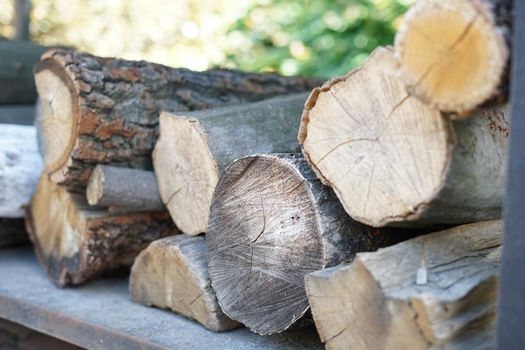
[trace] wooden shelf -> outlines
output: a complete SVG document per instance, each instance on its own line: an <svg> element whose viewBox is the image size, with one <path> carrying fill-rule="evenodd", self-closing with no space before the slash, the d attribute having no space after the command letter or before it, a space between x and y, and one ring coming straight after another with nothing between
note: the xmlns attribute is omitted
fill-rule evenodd
<svg viewBox="0 0 525 350"><path fill-rule="evenodd" d="M272 336L259 336L244 328L224 333L215 333L208 331L197 323L169 312L132 303L129 299L127 278L102 279L77 288L59 289L49 282L36 260L30 247L0 249L0 317L23 325L38 331L89 349L174 349L178 350L191 349L323 349L314 327L309 327Z"/></svg>

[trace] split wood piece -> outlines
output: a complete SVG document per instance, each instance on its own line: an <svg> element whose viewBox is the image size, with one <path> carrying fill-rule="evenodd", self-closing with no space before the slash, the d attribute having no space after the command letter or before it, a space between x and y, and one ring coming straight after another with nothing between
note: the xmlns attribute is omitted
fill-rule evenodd
<svg viewBox="0 0 525 350"><path fill-rule="evenodd" d="M17 245L22 244L28 242L28 237L24 225L24 220L19 218L14 219L12 218L0 218L0 248L8 247Z"/></svg>
<svg viewBox="0 0 525 350"><path fill-rule="evenodd" d="M344 211L331 189L322 185L300 154L274 154L247 157L236 161L227 168L217 187L212 203L209 230L206 237L209 272L217 298L225 314L245 325L255 332L264 335L284 331L302 317L309 309L304 286L304 276L308 273L347 261L351 261L357 252L374 250L383 245L391 243L392 235L386 230L373 229L353 221Z"/></svg>
<svg viewBox="0 0 525 350"><path fill-rule="evenodd" d="M195 72L185 69L177 69L142 61L138 62L119 59L97 57L77 51L52 50L45 53L35 69L35 79L41 102L42 123L45 148L45 168L55 183L84 190L94 165L98 163L143 169L152 169L151 153L158 136L159 115L162 110L170 112L206 109L265 99L273 96L309 90L318 84L320 80L264 74L257 74L217 69L204 72Z"/></svg>
<svg viewBox="0 0 525 350"><path fill-rule="evenodd" d="M82 284L88 280L99 276L124 271L131 266L135 257L153 240L178 233L167 212L147 212L128 215L112 215L103 210L94 210L87 204L83 195L70 193L63 187L55 185L44 173L40 179L36 192L31 202L26 219L27 229L34 244L37 257L52 281L60 287Z"/></svg>
<svg viewBox="0 0 525 350"><path fill-rule="evenodd" d="M359 254L351 265L336 267L306 275L306 288L313 315L319 334L328 349L493 349L495 339L496 302L502 233L502 221L496 220L457 227L449 230L422 236L376 252Z"/></svg>
<svg viewBox="0 0 525 350"><path fill-rule="evenodd" d="M323 182L333 188L348 213L356 220L374 226L394 225L409 227L432 227L439 224L460 224L500 218L504 189L504 177L509 131L508 106L486 109L473 118L454 122L406 92L404 86L397 77L393 52L387 48L378 48L363 65L345 76L331 81L312 93L303 114L299 136L305 157Z"/></svg>
<svg viewBox="0 0 525 350"><path fill-rule="evenodd" d="M211 201L216 186L223 171L233 160L246 156L259 153L290 152L297 152L299 148L296 137L302 109L307 98L307 94L297 94L288 96L275 98L255 103L196 112L171 114L163 113L160 118L160 136L153 153L154 168L158 179L161 196L177 226L185 233L195 235L207 231Z"/></svg>
<svg viewBox="0 0 525 350"><path fill-rule="evenodd" d="M29 203L36 187L43 166L43 162L38 150L36 139L36 131L34 127L30 126L4 124L0 124L0 217L9 218L21 218L25 216L25 208Z"/></svg>
<svg viewBox="0 0 525 350"><path fill-rule="evenodd" d="M90 178L86 192L87 201L91 206L95 206L125 208L128 212L137 211L161 211L166 209L161 200L155 175L152 171L100 165L97 165L94 169Z"/></svg>
<svg viewBox="0 0 525 350"><path fill-rule="evenodd" d="M158 240L150 244L136 259L131 271L130 282L130 293L132 300L144 305L169 309L197 321L209 329L216 332L234 329L240 326L237 322L231 320L222 312L210 283L206 258L205 254L206 250L204 237L192 237L184 235L178 235Z"/></svg>
<svg viewBox="0 0 525 350"><path fill-rule="evenodd" d="M428 0L418 2L407 13L403 23L396 37L396 53L401 71L410 91L426 102L446 112L454 112L467 117L470 112L489 100L503 102L507 99L508 91L509 62L512 31L512 0Z"/></svg>

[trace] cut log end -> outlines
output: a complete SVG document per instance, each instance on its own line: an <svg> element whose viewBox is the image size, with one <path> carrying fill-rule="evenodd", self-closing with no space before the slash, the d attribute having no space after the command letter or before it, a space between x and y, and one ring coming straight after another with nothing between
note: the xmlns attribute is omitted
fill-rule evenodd
<svg viewBox="0 0 525 350"><path fill-rule="evenodd" d="M504 34L496 25L493 13L487 8L485 0L464 1L450 0L420 1L408 12L396 38L396 53L403 76L412 92L426 102L446 112L454 112L465 115L495 95L506 71L509 54Z"/></svg>
<svg viewBox="0 0 525 350"><path fill-rule="evenodd" d="M418 218L425 209L426 205L442 188L450 162L452 140L449 121L437 111L428 107L417 99L408 95L403 84L397 79L394 54L390 48L378 48L364 65L344 77L333 80L312 93L302 117L299 137L305 156L323 182L333 188L348 213L356 220L377 227L393 222Z"/></svg>
<svg viewBox="0 0 525 350"><path fill-rule="evenodd" d="M155 147L153 155L154 166L158 181L160 194L163 202L167 207L175 223L180 230L189 235L196 235L207 231L210 208L213 194L219 179L219 169L208 147L206 132L201 128L198 121L194 119L167 113L162 113L160 119L160 137Z"/></svg>
<svg viewBox="0 0 525 350"><path fill-rule="evenodd" d="M104 180L104 176L103 167L97 166L93 171L89 180L88 185L86 191L86 197L89 205L93 206L98 205L103 195Z"/></svg>
<svg viewBox="0 0 525 350"><path fill-rule="evenodd" d="M76 94L71 80L64 69L52 61L48 60L43 60L38 63L35 68L35 81L38 93L40 97L39 101L41 125L43 132L46 136L43 140L45 159L45 166L48 173L52 173L58 170L67 160L70 153L73 148L76 136L76 130L78 119L78 106Z"/></svg>

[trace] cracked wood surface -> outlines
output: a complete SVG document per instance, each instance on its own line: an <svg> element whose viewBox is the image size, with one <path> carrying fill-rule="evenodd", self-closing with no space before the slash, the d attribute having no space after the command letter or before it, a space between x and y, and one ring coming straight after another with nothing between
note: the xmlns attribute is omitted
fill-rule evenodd
<svg viewBox="0 0 525 350"><path fill-rule="evenodd" d="M508 98L508 82L512 29L512 0L427 0L417 2L406 14L395 40L396 54L403 77L411 92L426 102L446 112L458 113L461 117L470 115L478 106L496 101L501 103Z"/></svg>
<svg viewBox="0 0 525 350"><path fill-rule="evenodd" d="M295 77L282 77L277 75L245 73L237 71L216 69L203 72L195 72L185 69L177 69L147 62L97 57L77 51L51 50L45 53L35 69L35 78L40 100L46 170L54 182L75 189L84 189L92 170L97 163L151 170L151 153L158 136L159 115L162 110L168 112L199 110L260 100L278 95L307 91L319 84L320 80Z"/></svg>
<svg viewBox="0 0 525 350"><path fill-rule="evenodd" d="M160 135L153 154L153 161L161 195L176 225L185 233L195 235L207 231L212 197L220 176L226 167L234 160L249 155L261 153L290 152L297 152L299 148L296 137L301 114L308 94L296 94L288 96L278 97L254 103L195 112L163 113L160 118Z"/></svg>
<svg viewBox="0 0 525 350"><path fill-rule="evenodd" d="M271 154L246 157L236 161L226 169L217 187L212 203L209 230L206 236L208 264L213 287L224 313L260 334L271 334L283 331L303 317L309 308L304 287L304 276L308 273L347 261L351 261L357 252L374 250L390 243L393 236L388 230L373 229L353 221L344 211L331 189L321 184L300 154Z"/></svg>
<svg viewBox="0 0 525 350"><path fill-rule="evenodd" d="M168 309L197 321L207 328L216 332L234 329L240 326L237 322L231 320L223 313L217 302L209 277L206 256L205 238L201 236L197 237L192 237L184 235L177 235L154 241L137 257L131 271L129 290L132 300L143 305Z"/></svg>
<svg viewBox="0 0 525 350"><path fill-rule="evenodd" d="M508 105L481 110L473 117L465 120L451 121L441 113L408 94L403 83L398 79L393 51L389 48L380 48L373 52L363 66L314 90L307 101L298 137L305 157L322 181L333 188L348 213L356 220L377 227L388 225L419 227L431 227L442 224L459 224L500 218L504 186L504 175L509 133Z"/></svg>
<svg viewBox="0 0 525 350"><path fill-rule="evenodd" d="M495 220L461 226L448 230L426 235L371 253L359 253L351 265L343 265L310 274L306 277L306 289L317 329L327 349L489 349L494 348L498 275L501 254L502 220Z"/></svg>
<svg viewBox="0 0 525 350"><path fill-rule="evenodd" d="M53 283L60 287L81 284L95 277L126 271L132 264L135 257L153 240L178 233L167 212L147 212L124 215L111 214L104 210L89 207L83 195L70 193L64 188L53 183L46 175L42 174L35 193L28 208L26 219L26 225L39 261Z"/></svg>

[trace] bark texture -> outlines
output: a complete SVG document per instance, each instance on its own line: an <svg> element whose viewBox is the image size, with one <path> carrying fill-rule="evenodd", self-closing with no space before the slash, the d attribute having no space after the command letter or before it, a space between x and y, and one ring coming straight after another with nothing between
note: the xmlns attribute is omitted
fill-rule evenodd
<svg viewBox="0 0 525 350"><path fill-rule="evenodd" d="M236 322L231 320L224 314L219 306L210 282L206 257L205 237L191 237L184 235L177 235L154 241L137 257L131 271L130 282L130 294L133 301L148 306L154 306L169 309L197 321L207 328L216 332L230 330L241 326Z"/></svg>
<svg viewBox="0 0 525 350"><path fill-rule="evenodd" d="M506 101L508 93L508 83L512 30L512 0L427 0L418 2L406 14L402 25L396 37L396 52L402 74L411 92L426 102L446 112L457 113L461 116L467 116L480 105L495 102L501 103Z"/></svg>
<svg viewBox="0 0 525 350"><path fill-rule="evenodd" d="M461 226L449 230L422 236L376 252L359 254L351 265L344 265L313 273L306 277L306 288L314 319L321 338L328 349L492 349L495 345L495 329L499 263L501 255L502 221L497 220Z"/></svg>
<svg viewBox="0 0 525 350"><path fill-rule="evenodd" d="M459 121L452 121L441 113L408 94L397 75L393 51L387 48L378 48L363 66L314 90L309 99L302 117L299 139L305 156L322 181L333 188L348 213L356 220L374 226L395 225L409 227L431 227L442 224L460 224L500 218L504 190L505 168L509 131L508 105L481 110L475 117Z"/></svg>
<svg viewBox="0 0 525 350"><path fill-rule="evenodd" d="M209 229L206 238L209 272L219 303L226 315L242 323L258 334L271 334L281 332L288 328L303 316L309 308L304 287L304 276L308 273L347 261L351 261L357 252L374 250L391 242L392 237L388 231L375 229L354 222L344 211L336 197L330 189L322 185L300 154L275 154L254 156L239 159L227 168L217 187L212 204Z"/></svg>
<svg viewBox="0 0 525 350"><path fill-rule="evenodd" d="M254 103L195 112L170 114L162 113L160 121L160 137L156 144L153 156L154 168L158 179L161 196L177 226L185 233L193 235L207 231L211 202L215 188L224 169L234 160L249 155L261 153L290 152L298 152L299 148L296 138L301 113L308 94L297 94L288 96L274 98Z"/></svg>
<svg viewBox="0 0 525 350"><path fill-rule="evenodd" d="M34 245L37 257L51 280L59 287L81 284L95 277L124 271L131 266L136 256L152 241L178 232L172 223L167 212L148 212L125 215L113 215L103 210L93 210L85 201L84 196L67 192L65 188L56 185L43 174L40 179L36 192L29 207L26 219L27 228Z"/></svg>
<svg viewBox="0 0 525 350"><path fill-rule="evenodd" d="M43 162L37 148L36 135L36 131L34 127L28 126L5 124L0 124L0 218L22 218L25 214L25 206L28 205L38 182L39 175L43 166Z"/></svg>
<svg viewBox="0 0 525 350"><path fill-rule="evenodd" d="M306 91L319 83L317 79L297 78L287 78L275 75L252 74L219 69L202 72L193 72L186 69L175 69L142 61L138 62L118 59L96 57L82 52L58 50L51 50L46 53L36 67L35 77L41 101L47 171L55 183L75 187L85 187L94 165L99 163L151 170L151 153L158 134L158 119L161 111L184 111L204 109L253 101L287 93Z"/></svg>
<svg viewBox="0 0 525 350"><path fill-rule="evenodd" d="M87 201L92 206L112 207L123 208L128 211L161 211L166 209L161 200L155 175L152 171L97 165L94 169L90 178L86 192Z"/></svg>

